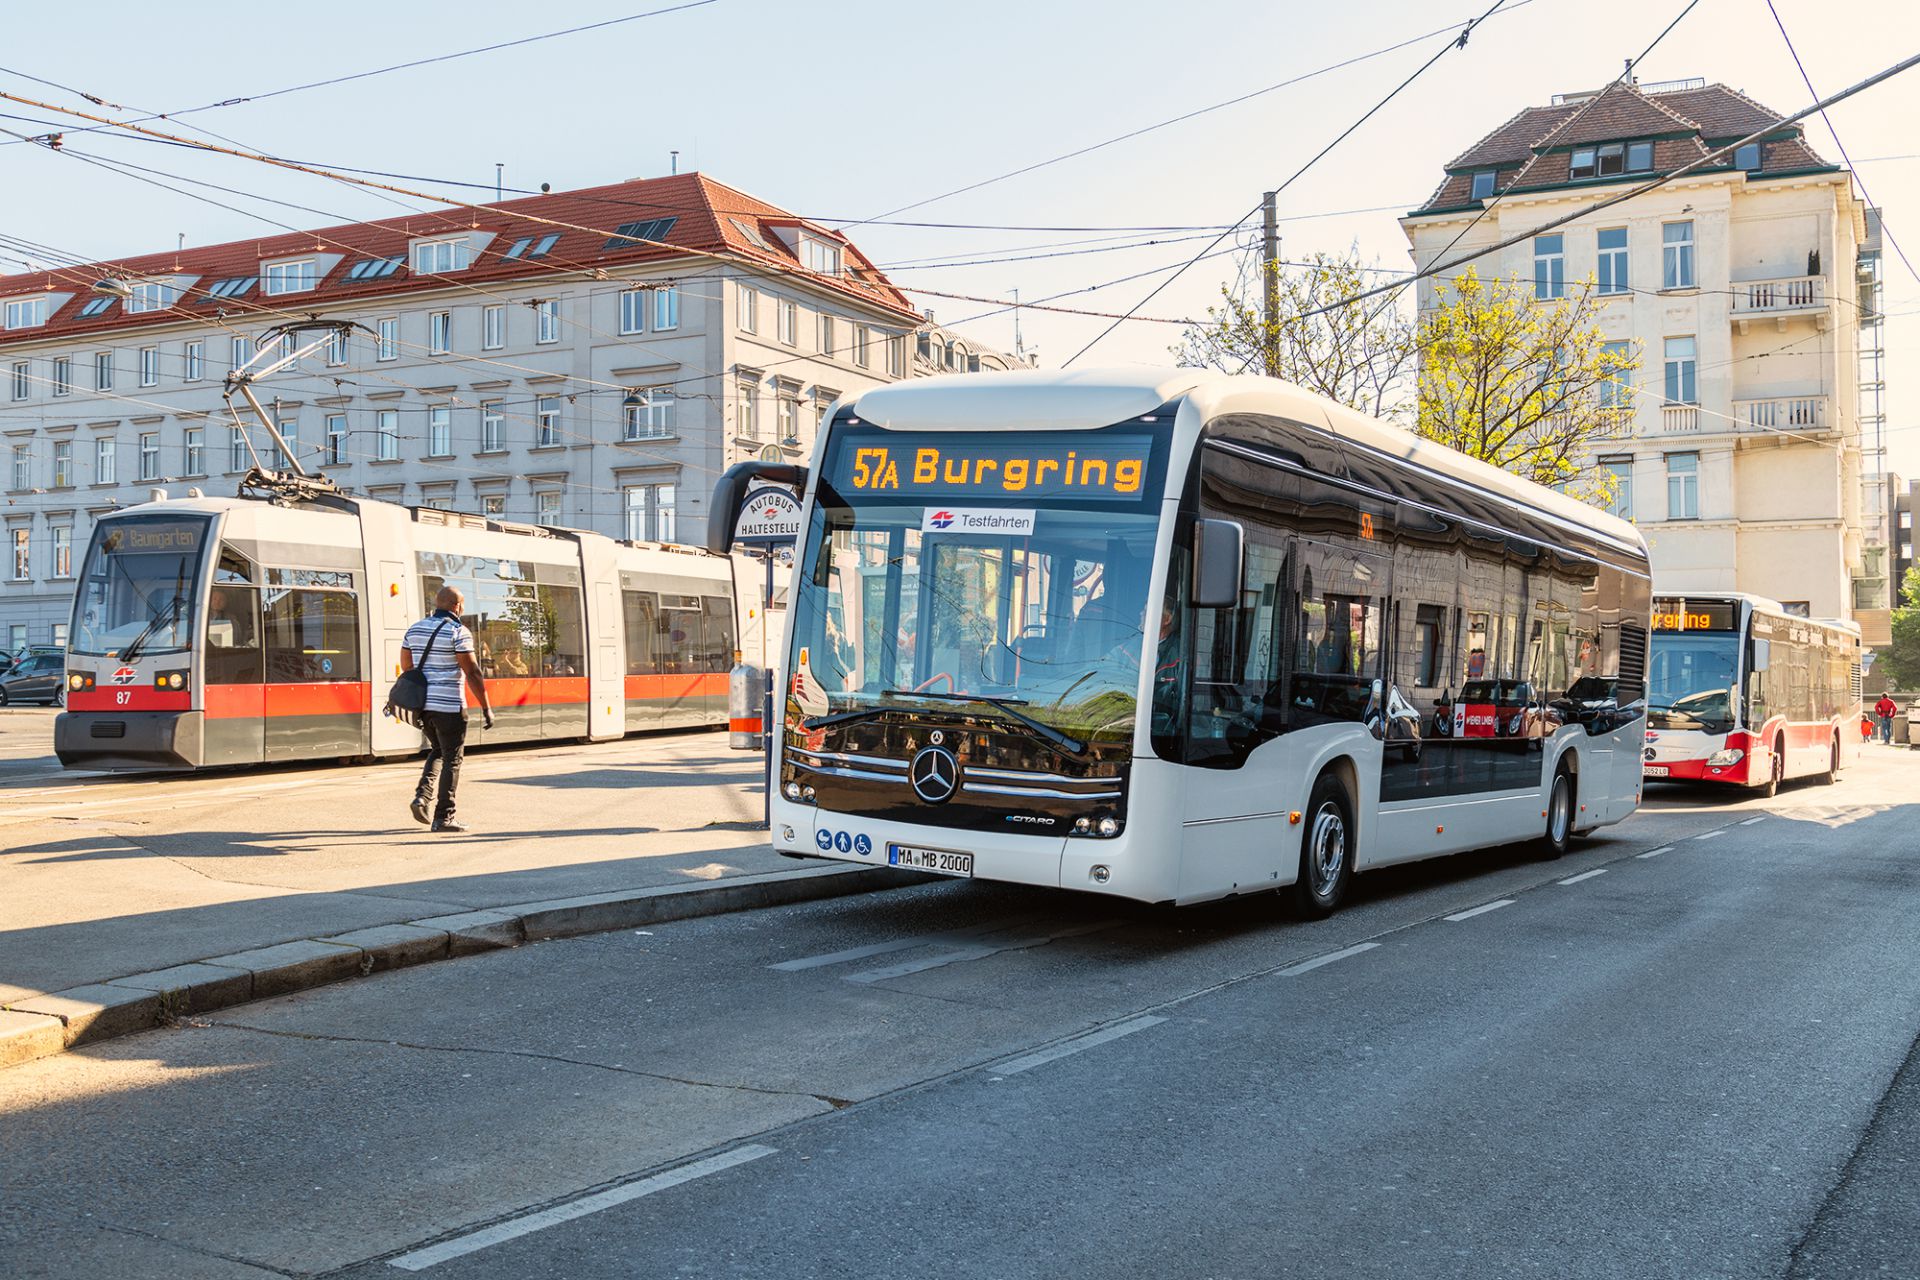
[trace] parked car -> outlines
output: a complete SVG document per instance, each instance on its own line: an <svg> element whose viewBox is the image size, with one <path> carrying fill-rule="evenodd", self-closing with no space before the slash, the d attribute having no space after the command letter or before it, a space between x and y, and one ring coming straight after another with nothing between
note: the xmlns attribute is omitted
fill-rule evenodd
<svg viewBox="0 0 1920 1280"><path fill-rule="evenodd" d="M0 675L4 675L29 657L35 655L50 654L64 657L64 646L56 645L31 645L21 647L9 652L0 652Z"/></svg>
<svg viewBox="0 0 1920 1280"><path fill-rule="evenodd" d="M0 705L34 702L57 706L64 706L66 677L64 651L30 652L16 659L14 664L0 679Z"/></svg>

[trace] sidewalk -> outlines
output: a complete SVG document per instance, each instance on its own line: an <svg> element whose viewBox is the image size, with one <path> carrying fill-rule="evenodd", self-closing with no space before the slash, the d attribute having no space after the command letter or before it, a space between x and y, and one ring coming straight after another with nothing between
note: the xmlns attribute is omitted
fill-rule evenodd
<svg viewBox="0 0 1920 1280"><path fill-rule="evenodd" d="M406 811L417 769L413 764L266 770L219 776L84 780L32 768L31 738L50 729L50 716L0 714L0 761L25 766L0 782L0 1007L0 1066L9 1028L44 1048L47 1018L58 1018L64 1045L152 1025L165 1016L291 990L382 968L528 940L898 884L892 874L782 859L765 843L757 755L727 751L724 733L681 734L489 752L469 757L461 788L462 836L437 835L414 823Z"/></svg>

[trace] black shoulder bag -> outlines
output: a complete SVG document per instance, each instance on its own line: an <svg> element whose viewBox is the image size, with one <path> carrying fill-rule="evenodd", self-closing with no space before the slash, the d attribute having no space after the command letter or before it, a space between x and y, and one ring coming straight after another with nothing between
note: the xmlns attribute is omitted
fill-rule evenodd
<svg viewBox="0 0 1920 1280"><path fill-rule="evenodd" d="M398 676L391 688L384 710L388 716L417 727L420 725L420 716L426 707L429 689L424 667L434 644L452 619L447 619L431 634L418 662Z"/></svg>

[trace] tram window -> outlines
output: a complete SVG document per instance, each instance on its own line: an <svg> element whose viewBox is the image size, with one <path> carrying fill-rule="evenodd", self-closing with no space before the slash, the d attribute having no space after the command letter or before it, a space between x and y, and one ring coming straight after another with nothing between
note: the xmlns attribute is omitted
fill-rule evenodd
<svg viewBox="0 0 1920 1280"><path fill-rule="evenodd" d="M259 684L264 679L260 646L259 593L255 588L230 585L215 585L210 593L205 647L206 679L207 684Z"/></svg>
<svg viewBox="0 0 1920 1280"><path fill-rule="evenodd" d="M657 593L629 590L622 593L626 633L627 675L657 674L660 670L658 651L661 618Z"/></svg>
<svg viewBox="0 0 1920 1280"><path fill-rule="evenodd" d="M733 611L730 601L723 597L703 596L703 670L710 672L727 672L730 668L735 645Z"/></svg>
<svg viewBox="0 0 1920 1280"><path fill-rule="evenodd" d="M674 674L690 673L700 671L695 652L699 649L703 624L700 608L700 597L663 593L661 599L662 611L659 635L661 671Z"/></svg>
<svg viewBox="0 0 1920 1280"><path fill-rule="evenodd" d="M223 544L215 568L213 579L214 583L252 583L255 578L255 568L251 560L231 547Z"/></svg>
<svg viewBox="0 0 1920 1280"><path fill-rule="evenodd" d="M266 679L276 683L352 681L359 679L359 633L357 598L350 592L270 588L263 594Z"/></svg>
<svg viewBox="0 0 1920 1280"><path fill-rule="evenodd" d="M540 651L540 675L556 677L580 676L585 674L582 637L580 588L541 584L535 587L546 641Z"/></svg>

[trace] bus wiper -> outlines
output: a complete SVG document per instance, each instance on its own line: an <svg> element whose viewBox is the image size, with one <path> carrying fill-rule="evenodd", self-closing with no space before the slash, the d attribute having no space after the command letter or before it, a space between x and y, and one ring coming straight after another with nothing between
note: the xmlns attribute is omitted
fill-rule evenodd
<svg viewBox="0 0 1920 1280"><path fill-rule="evenodd" d="M122 648L119 660L124 664L132 662L138 655L141 648L162 625L169 625L185 601L185 596L176 594L169 602L132 641Z"/></svg>
<svg viewBox="0 0 1920 1280"><path fill-rule="evenodd" d="M1070 754L1077 755L1085 752L1086 744L1015 709L1016 707L1028 705L1024 700L958 692L945 693L905 690L885 690L882 695L924 698L953 702L989 705L1004 711L1007 716L1050 744Z"/></svg>

